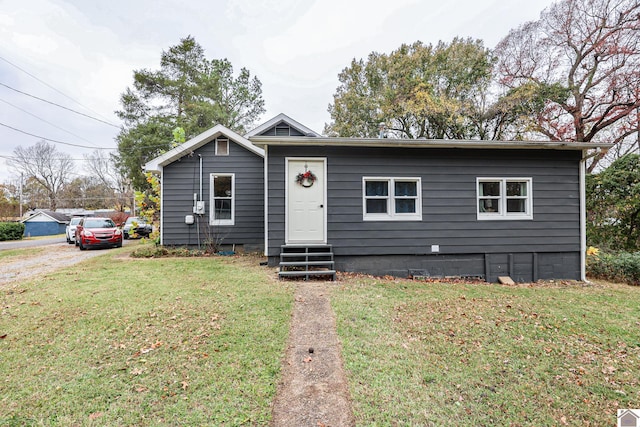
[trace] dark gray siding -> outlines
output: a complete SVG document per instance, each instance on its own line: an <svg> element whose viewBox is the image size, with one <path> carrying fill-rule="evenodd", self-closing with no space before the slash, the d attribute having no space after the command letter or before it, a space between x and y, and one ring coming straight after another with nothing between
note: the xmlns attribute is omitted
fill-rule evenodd
<svg viewBox="0 0 640 427"><path fill-rule="evenodd" d="M580 252L579 207L579 151L450 149L411 149L356 147L287 147L271 146L268 151L269 189L269 256L277 256L284 241L284 157L327 157L327 228L328 243L332 244L339 268L341 256L354 262L354 257L411 255L417 269L428 268L446 275L485 275L490 278L507 273L531 280L545 276L579 278L579 258L572 255ZM362 214L362 176L422 177L422 221L363 221ZM533 220L508 220L478 221L476 217L476 177L531 177L533 190ZM467 274L463 274L459 267L442 268L442 258L449 259L448 265L454 266L453 259L467 260L476 258L481 253L484 263L470 262ZM567 261L567 257L578 260L562 269L553 260ZM562 254L549 260L534 255L539 253ZM431 245L439 245L440 251L437 255L431 253ZM406 272L411 266L405 265L400 270ZM533 271L535 257L538 270Z"/></svg>
<svg viewBox="0 0 640 427"><path fill-rule="evenodd" d="M192 214L193 200L194 193L199 193L199 153L202 157L203 165L202 181L203 187L203 198L206 202L206 214L200 218L200 238L201 244L208 236L221 240L224 245L242 245L249 250L262 249L264 245L264 185L263 158L230 141L228 156L215 156L215 143L211 142L194 151L193 156L186 156L163 168L163 245L198 245L197 225L185 225L185 216ZM210 193L210 173L235 173L235 224L231 226L209 226L209 214L211 206Z"/></svg>

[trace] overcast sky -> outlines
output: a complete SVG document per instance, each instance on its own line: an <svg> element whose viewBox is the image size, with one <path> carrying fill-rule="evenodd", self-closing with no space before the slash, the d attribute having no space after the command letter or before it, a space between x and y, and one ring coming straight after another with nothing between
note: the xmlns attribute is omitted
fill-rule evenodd
<svg viewBox="0 0 640 427"><path fill-rule="evenodd" d="M450 41L456 36L479 38L491 49L511 29L536 18L551 0L279 0L108 0L0 0L0 184L14 176L4 162L17 146L29 147L44 137L56 141L57 149L70 153L76 161L76 173L85 174L81 159L94 148L71 147L60 142L90 147L115 149L119 122L113 112L119 108L119 95L132 83L133 69L158 69L161 52L191 34L203 48L207 58L228 58L236 70L244 67L261 80L266 107L261 123L282 112L319 133L330 119L327 108L338 85L337 74L355 58L365 58L373 51L389 53L403 43ZM70 112L16 91L21 91L107 122L111 125ZM5 126L35 135L30 136Z"/></svg>

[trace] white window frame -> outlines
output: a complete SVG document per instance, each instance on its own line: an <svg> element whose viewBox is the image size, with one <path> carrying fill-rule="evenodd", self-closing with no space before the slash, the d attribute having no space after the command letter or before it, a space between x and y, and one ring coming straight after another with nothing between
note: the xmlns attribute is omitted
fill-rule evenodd
<svg viewBox="0 0 640 427"><path fill-rule="evenodd" d="M226 226L235 224L235 174L231 173L210 173L210 225L224 225ZM215 179L218 177L231 177L231 196L223 199L231 199L231 219L215 219Z"/></svg>
<svg viewBox="0 0 640 427"><path fill-rule="evenodd" d="M218 156L228 156L229 152L230 142L228 138L216 138L215 149L215 155ZM221 147L221 142L225 142L226 144L226 150L222 150Z"/></svg>
<svg viewBox="0 0 640 427"><path fill-rule="evenodd" d="M421 177L385 177L363 176L362 181L362 193L363 221L422 221L422 200ZM366 183L369 181L386 181L388 184L388 196L374 197L376 198L383 198L387 200L387 213L367 213L366 209L367 199L374 198L366 196ZM395 196L395 181L416 182L416 196ZM416 212L410 213L395 213L395 200L403 198L408 199L415 199Z"/></svg>
<svg viewBox="0 0 640 427"><path fill-rule="evenodd" d="M476 180L476 208L478 220L533 220L533 189L531 177L478 177ZM500 186L500 195L493 197L480 195L480 184L484 182L499 182ZM512 182L525 182L527 186L527 196L507 196L507 183ZM515 212L509 213L506 208L508 199L521 199L525 200L525 212ZM489 198L497 200L498 204L498 212L480 212L480 200Z"/></svg>

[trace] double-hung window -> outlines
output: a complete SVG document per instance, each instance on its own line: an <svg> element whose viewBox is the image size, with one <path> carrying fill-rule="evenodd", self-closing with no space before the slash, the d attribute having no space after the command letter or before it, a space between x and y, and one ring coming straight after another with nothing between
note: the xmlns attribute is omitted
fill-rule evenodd
<svg viewBox="0 0 640 427"><path fill-rule="evenodd" d="M477 178L477 217L479 220L506 219L533 219L532 189L532 178Z"/></svg>
<svg viewBox="0 0 640 427"><path fill-rule="evenodd" d="M234 225L235 187L235 174L217 174L213 173L210 178L211 198L210 221L210 225Z"/></svg>
<svg viewBox="0 0 640 427"><path fill-rule="evenodd" d="M363 177L363 220L386 220L413 221L422 219L421 206L421 182L420 178L398 177Z"/></svg>

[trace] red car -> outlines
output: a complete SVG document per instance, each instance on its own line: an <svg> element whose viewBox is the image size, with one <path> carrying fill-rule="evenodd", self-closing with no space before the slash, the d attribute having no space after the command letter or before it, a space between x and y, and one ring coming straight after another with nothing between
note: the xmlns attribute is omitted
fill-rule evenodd
<svg viewBox="0 0 640 427"><path fill-rule="evenodd" d="M81 219L76 227L75 236L75 240L76 246L79 246L80 250L84 250L90 247L122 247L123 239L122 232L110 218L87 217Z"/></svg>

